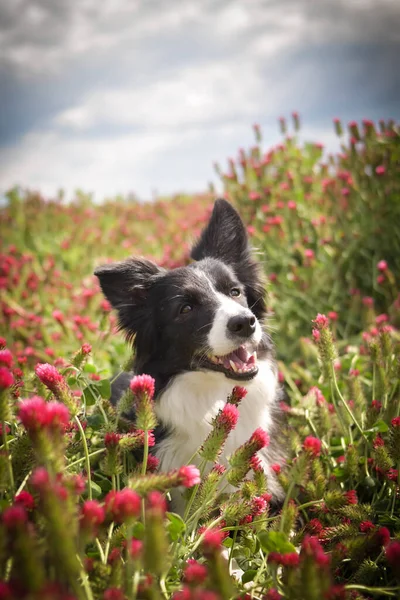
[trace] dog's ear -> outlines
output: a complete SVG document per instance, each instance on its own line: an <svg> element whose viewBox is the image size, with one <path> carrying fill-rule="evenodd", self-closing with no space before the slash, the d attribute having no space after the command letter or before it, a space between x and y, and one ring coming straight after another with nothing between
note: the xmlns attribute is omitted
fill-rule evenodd
<svg viewBox="0 0 400 600"><path fill-rule="evenodd" d="M127 335L128 339L133 337L137 332L138 326L146 313L146 301L148 292L158 276L162 275L166 271L147 259L130 258L125 261L103 265L95 269L94 274L98 277L102 291L114 309L118 311L119 326Z"/></svg>
<svg viewBox="0 0 400 600"><path fill-rule="evenodd" d="M224 199L218 199L215 203L209 222L201 234L200 238L191 251L191 258L198 260L208 257L219 259L233 268L241 283L245 286L248 305L258 318L264 317L266 313L265 297L265 282L258 263L254 260L248 238L246 229L239 215L233 206Z"/></svg>
<svg viewBox="0 0 400 600"><path fill-rule="evenodd" d="M239 215L232 205L223 199L218 199L215 203L209 222L201 234L200 238L191 251L191 257L195 260L200 260L206 257L216 258L228 264L236 264L241 258L243 254L248 248L248 240L246 231L243 223Z"/></svg>

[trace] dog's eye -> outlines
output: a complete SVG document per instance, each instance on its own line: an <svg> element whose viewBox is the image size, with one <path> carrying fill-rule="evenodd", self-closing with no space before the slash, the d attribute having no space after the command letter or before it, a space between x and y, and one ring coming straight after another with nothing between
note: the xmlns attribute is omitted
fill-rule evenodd
<svg viewBox="0 0 400 600"><path fill-rule="evenodd" d="M241 290L238 288L232 288L230 291L230 296L235 297L239 297L241 294Z"/></svg>
<svg viewBox="0 0 400 600"><path fill-rule="evenodd" d="M193 308L190 304L186 304L182 306L180 310L180 314L186 314L193 310L191 309Z"/></svg>

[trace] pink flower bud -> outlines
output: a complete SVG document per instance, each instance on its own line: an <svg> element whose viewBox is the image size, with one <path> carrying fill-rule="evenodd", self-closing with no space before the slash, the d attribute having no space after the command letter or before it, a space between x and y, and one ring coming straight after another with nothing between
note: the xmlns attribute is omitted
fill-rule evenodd
<svg viewBox="0 0 400 600"><path fill-rule="evenodd" d="M129 519L139 517L141 506L141 500L139 495L134 491L128 488L125 488L120 491L110 491L105 498L105 505L106 511L116 523L121 523Z"/></svg>
<svg viewBox="0 0 400 600"><path fill-rule="evenodd" d="M200 473L199 469L193 465L185 465L187 466L182 466L179 470L178 474L180 479L180 485L189 488L200 483L201 482Z"/></svg>
<svg viewBox="0 0 400 600"><path fill-rule="evenodd" d="M303 445L303 449L308 452L313 456L316 457L320 456L322 443L321 444L321 440L315 437L311 436L307 436L304 441Z"/></svg>
<svg viewBox="0 0 400 600"><path fill-rule="evenodd" d="M317 316L313 321L313 323L317 326L318 330L324 329L328 327L329 325L329 320L325 315L321 314L317 314Z"/></svg>
<svg viewBox="0 0 400 600"><path fill-rule="evenodd" d="M354 505L358 504L357 492L354 490L349 490L349 491L344 493L344 495L348 503L348 504L352 504Z"/></svg>
<svg viewBox="0 0 400 600"><path fill-rule="evenodd" d="M385 552L386 558L388 562L392 568L398 571L400 568L400 541L396 540L387 545Z"/></svg>
<svg viewBox="0 0 400 600"><path fill-rule="evenodd" d="M250 442L256 446L256 451L260 450L263 448L268 446L270 442L270 440L269 436L267 432L261 428L257 428L253 433L250 439Z"/></svg>
<svg viewBox="0 0 400 600"><path fill-rule="evenodd" d="M149 375L144 374L142 375L138 375L133 378L130 383L130 388L134 395L138 395L145 394L151 399L153 398L155 389L155 380Z"/></svg>
<svg viewBox="0 0 400 600"><path fill-rule="evenodd" d="M389 544L390 540L390 531L385 527L381 527L375 532L375 536L374 538L376 542L379 546L383 546L385 547Z"/></svg>
<svg viewBox="0 0 400 600"><path fill-rule="evenodd" d="M9 349L1 349L0 352L0 365L9 368L11 368L13 361L13 357Z"/></svg>
<svg viewBox="0 0 400 600"><path fill-rule="evenodd" d="M105 519L105 512L104 508L100 504L100 503L94 500L86 500L82 506L81 510L81 514L80 521L82 528L87 529L92 529L102 524Z"/></svg>
<svg viewBox="0 0 400 600"><path fill-rule="evenodd" d="M132 559L136 560L140 558L142 554L143 548L143 542L137 539L133 538L132 538L130 542L128 547L129 553Z"/></svg>
<svg viewBox="0 0 400 600"><path fill-rule="evenodd" d="M109 432L105 434L104 439L104 444L107 449L112 449L117 447L119 443L121 436L120 434L113 432Z"/></svg>
<svg viewBox="0 0 400 600"><path fill-rule="evenodd" d="M17 528L25 525L28 519L26 511L24 507L20 504L16 504L4 510L2 517L2 521L6 529L13 530Z"/></svg>
<svg viewBox="0 0 400 600"><path fill-rule="evenodd" d="M12 373L5 367L0 367L0 391L6 389L10 387L14 384L14 378Z"/></svg>
<svg viewBox="0 0 400 600"><path fill-rule="evenodd" d="M63 314L60 310L57 309L53 311L52 315L54 319L60 323L63 323L64 319L64 315Z"/></svg>
<svg viewBox="0 0 400 600"><path fill-rule="evenodd" d="M30 479L30 482L32 486L40 491L46 489L50 482L49 472L43 467L39 467L34 470Z"/></svg>
<svg viewBox="0 0 400 600"><path fill-rule="evenodd" d="M199 563L195 560L191 560L187 566L184 571L184 578L187 583L192 584L199 585L203 583L207 577L208 573L206 566Z"/></svg>
<svg viewBox="0 0 400 600"><path fill-rule="evenodd" d="M114 587L105 590L103 596L103 600L125 600L126 597L124 593L121 589Z"/></svg>
<svg viewBox="0 0 400 600"><path fill-rule="evenodd" d="M35 372L38 377L43 384L50 389L53 393L57 393L60 388L66 386L65 378L59 373L55 367L47 363L46 363L36 365Z"/></svg>
<svg viewBox="0 0 400 600"><path fill-rule="evenodd" d="M382 260L378 262L377 265L378 270L382 272L386 272L388 268L388 266L387 261L383 260Z"/></svg>
<svg viewBox="0 0 400 600"><path fill-rule="evenodd" d="M223 540L225 536L223 532L219 529L213 528L215 529L210 529L205 531L203 541L203 549L207 552L213 552L219 550L221 546Z"/></svg>
<svg viewBox="0 0 400 600"><path fill-rule="evenodd" d="M234 429L237 423L239 416L239 412L236 406L232 404L226 404L217 418L217 425L221 427L226 431L229 432Z"/></svg>
<svg viewBox="0 0 400 600"><path fill-rule="evenodd" d="M35 505L35 501L32 495L28 492L24 490L19 493L19 494L15 496L15 502L18 504L22 505L26 510L30 511L34 509Z"/></svg>
<svg viewBox="0 0 400 600"><path fill-rule="evenodd" d="M166 514L167 508L167 503L164 495L158 491L150 491L146 498L146 505L148 509L154 512L160 513L162 515Z"/></svg>

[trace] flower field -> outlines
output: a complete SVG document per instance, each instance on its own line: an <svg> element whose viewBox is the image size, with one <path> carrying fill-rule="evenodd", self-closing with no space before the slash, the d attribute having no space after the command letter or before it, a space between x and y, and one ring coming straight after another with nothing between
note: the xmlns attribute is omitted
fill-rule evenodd
<svg viewBox="0 0 400 600"><path fill-rule="evenodd" d="M1 209L0 305L0 599L111 600L135 599L214 600L242 599L335 600L400 597L400 126L394 122L333 123L341 142L341 153L327 157L320 143L298 143L299 117L295 113L289 123L281 118L282 143L266 149L259 126L254 126L255 143L223 167L216 165L227 198L238 208L266 274L269 314L267 323L276 347L280 378L288 396L280 406L286 420L281 442L289 448L287 463L273 465L287 496L282 506L274 508L256 452L269 443L268 435L260 429L230 457L227 469L217 462L225 438L237 424L238 406L247 392L236 385L194 463L167 473L160 473L151 450L154 443L153 379L145 374L133 378L122 404L136 406L136 423L128 422L110 403L110 378L130 364L130 350L116 326L116 319L93 274L96 265L134 255L149 257L168 269L188 262L190 246L210 216L214 191L192 197L180 196L146 204L119 199L97 205L82 193L71 203L16 189L9 192L7 205ZM186 510L183 517L168 511L168 491L178 486L186 489ZM223 492L227 481L238 489L232 495Z"/></svg>

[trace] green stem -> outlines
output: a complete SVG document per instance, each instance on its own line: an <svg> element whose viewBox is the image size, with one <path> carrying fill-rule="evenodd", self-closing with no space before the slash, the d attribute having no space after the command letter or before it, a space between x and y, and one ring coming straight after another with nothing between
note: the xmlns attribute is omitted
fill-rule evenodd
<svg viewBox="0 0 400 600"><path fill-rule="evenodd" d="M391 510L391 518L393 518L394 514L397 493L396 492L396 487L400 486L400 460L397 466L398 475L397 478L397 484L395 484L393 491L393 496Z"/></svg>
<svg viewBox="0 0 400 600"><path fill-rule="evenodd" d="M113 533L114 523L113 521L110 525L108 532L106 546L105 545L104 556L104 564L107 564L107 561L109 553L112 535Z"/></svg>
<svg viewBox="0 0 400 600"><path fill-rule="evenodd" d="M132 596L133 600L135 600L137 596L138 589L140 580L140 571L138 570L137 569L134 573L132 583Z"/></svg>
<svg viewBox="0 0 400 600"><path fill-rule="evenodd" d="M142 475L146 475L148 458L149 451L148 438L148 431L146 428L144 431L144 446L143 457L142 470Z"/></svg>
<svg viewBox="0 0 400 600"><path fill-rule="evenodd" d="M358 422L352 411L344 399L341 393L337 383L336 375L334 369L333 364L331 364L331 376L335 390L339 397L349 416L355 425L366 442L368 443L368 439L365 434L362 428Z"/></svg>
<svg viewBox="0 0 400 600"><path fill-rule="evenodd" d="M88 577L87 573L86 573L83 568L80 572L82 583L85 593L87 600L94 600L93 596Z"/></svg>
<svg viewBox="0 0 400 600"><path fill-rule="evenodd" d="M184 518L185 522L188 519L190 512L192 506L198 491L200 484L197 484L192 488L190 497L185 509ZM203 459L203 460L200 464L199 468L201 477L203 476L203 472L205 467L207 463L207 461Z"/></svg>
<svg viewBox="0 0 400 600"><path fill-rule="evenodd" d="M87 460L87 457L85 456L68 464L66 468L68 469ZM105 448L101 448L103 449L100 449L88 454L89 458L103 453L107 450Z"/></svg>
<svg viewBox="0 0 400 600"><path fill-rule="evenodd" d="M106 563L104 552L100 542L98 538L96 538L95 542L97 547L99 551L100 557L103 564L107 564Z"/></svg>
<svg viewBox="0 0 400 600"><path fill-rule="evenodd" d="M208 526L206 530L201 534L196 542L191 549L191 553L193 554L201 544L205 536L206 531L210 530L222 520L222 517L218 517L218 518L211 522Z"/></svg>
<svg viewBox="0 0 400 600"><path fill-rule="evenodd" d="M79 418L75 415L74 419L80 431L86 462L86 467L88 483L88 492L89 500L92 500L91 474L90 471L90 460L87 443L86 436Z"/></svg>
<svg viewBox="0 0 400 600"><path fill-rule="evenodd" d="M375 594L382 594L386 596L398 597L397 593L400 591L400 586L388 588L373 588L357 584L351 584L345 586L346 590L359 590L370 593Z"/></svg>
<svg viewBox="0 0 400 600"><path fill-rule="evenodd" d="M231 550L229 554L228 565L228 569L230 573L230 569L233 556L233 552L237 537L238 531L238 529L235 529L233 535L232 539L232 543Z"/></svg>
<svg viewBox="0 0 400 600"><path fill-rule="evenodd" d="M332 379L331 378L330 384L331 394L331 398L334 405L335 406L336 414L338 418L340 425L341 430L344 435L346 432L346 426L344 422L342 417L340 408L337 402L334 391L334 384ZM351 441L352 441L351 432L351 430L349 430L350 436Z"/></svg>
<svg viewBox="0 0 400 600"><path fill-rule="evenodd" d="M160 587L163 594L166 599L167 600L168 600L169 597L168 592L166 586L166 576L165 574L161 576L160 581Z"/></svg>
<svg viewBox="0 0 400 600"><path fill-rule="evenodd" d="M26 484L28 480L32 473L32 468L25 477L17 490L15 494L16 496L22 491Z"/></svg>
<svg viewBox="0 0 400 600"><path fill-rule="evenodd" d="M322 499L320 500L310 501L299 506L298 507L299 511L300 510L307 508L311 506L315 506L316 505L321 504L325 501Z"/></svg>
<svg viewBox="0 0 400 600"><path fill-rule="evenodd" d="M293 479L290 483L285 499L282 509L281 513L280 532L283 532L284 524L284 512L287 507L289 502L295 485L295 481Z"/></svg>
<svg viewBox="0 0 400 600"><path fill-rule="evenodd" d="M254 578L253 583L252 589L251 596L253 599L253 594L255 590L257 584L267 563L268 553L265 553L262 562Z"/></svg>
<svg viewBox="0 0 400 600"><path fill-rule="evenodd" d="M15 488L14 478L11 460L11 457L9 453L8 443L6 429L6 425L5 420L1 422L2 429L3 445L5 450L7 461L8 477L9 475L10 487L11 495L14 496Z"/></svg>

